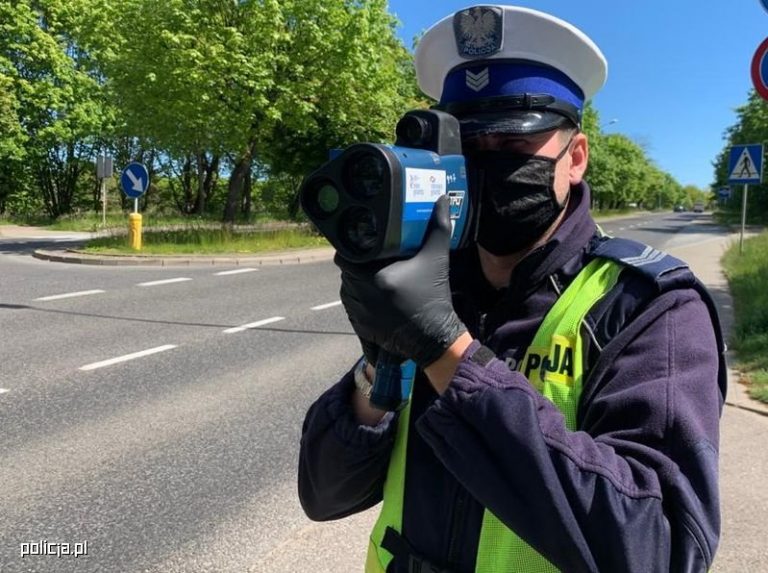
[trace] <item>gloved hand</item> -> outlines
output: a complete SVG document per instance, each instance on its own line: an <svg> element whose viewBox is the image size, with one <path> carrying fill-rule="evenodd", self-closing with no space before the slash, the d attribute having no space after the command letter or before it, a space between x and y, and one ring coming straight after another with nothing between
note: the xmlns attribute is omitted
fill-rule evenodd
<svg viewBox="0 0 768 573"><path fill-rule="evenodd" d="M377 345L391 354L410 358L423 368L437 360L466 329L455 313L452 305L449 281L449 255L451 232L448 196L443 196L436 202L427 230L423 247L414 257L383 265L379 262L363 264L350 263L337 255L335 261L342 271L341 299L353 328L361 340Z"/></svg>
<svg viewBox="0 0 768 573"><path fill-rule="evenodd" d="M375 344L362 338L358 338L365 358L367 363L374 367L376 366L378 358L379 352L379 347Z"/></svg>

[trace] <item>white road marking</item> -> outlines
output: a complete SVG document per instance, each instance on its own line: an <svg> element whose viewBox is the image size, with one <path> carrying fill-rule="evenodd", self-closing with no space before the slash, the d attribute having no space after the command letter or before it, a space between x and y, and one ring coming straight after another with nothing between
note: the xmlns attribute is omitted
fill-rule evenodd
<svg viewBox="0 0 768 573"><path fill-rule="evenodd" d="M618 231L622 231L626 229L624 228L619 228Z"/></svg>
<svg viewBox="0 0 768 573"><path fill-rule="evenodd" d="M64 299L90 295L104 293L104 290L90 290L86 291L83 291L67 293L42 297L33 300L40 301L48 301Z"/></svg>
<svg viewBox="0 0 768 573"><path fill-rule="evenodd" d="M176 348L176 345L165 345L154 348L102 361L86 365L78 369L78 370L88 371L116 364L146 356L162 352Z"/></svg>
<svg viewBox="0 0 768 573"><path fill-rule="evenodd" d="M334 302L316 306L311 308L311 310L316 311L323 310L337 306L342 304L340 300Z"/></svg>
<svg viewBox="0 0 768 573"><path fill-rule="evenodd" d="M181 277L179 278L169 279L153 281L140 283L136 286L146 287L162 285L183 282L193 280L190 278Z"/></svg>
<svg viewBox="0 0 768 573"><path fill-rule="evenodd" d="M284 320L286 318L277 316L271 318L252 323L240 326L227 329L222 332L226 334L237 333L250 329L258 328L258 327L277 322Z"/></svg>
<svg viewBox="0 0 768 573"><path fill-rule="evenodd" d="M0 388L0 394L2 394L10 392L10 389Z"/></svg>
<svg viewBox="0 0 768 573"><path fill-rule="evenodd" d="M228 271L224 271L215 273L216 276L224 276L233 275L258 271L258 269L254 268L242 268L240 269L232 270Z"/></svg>

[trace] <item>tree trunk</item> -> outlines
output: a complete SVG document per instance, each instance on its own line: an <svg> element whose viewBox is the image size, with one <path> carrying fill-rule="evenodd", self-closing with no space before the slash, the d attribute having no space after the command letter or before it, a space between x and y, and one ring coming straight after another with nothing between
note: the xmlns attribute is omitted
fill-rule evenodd
<svg viewBox="0 0 768 573"><path fill-rule="evenodd" d="M203 151L199 151L196 156L197 172L197 195L195 212L199 215L204 215L206 203L205 182L205 173L207 165L207 157Z"/></svg>
<svg viewBox="0 0 768 573"><path fill-rule="evenodd" d="M205 196L208 200L212 195L217 185L218 178L220 159L219 155L213 155L211 159L210 163L206 163L206 168L203 188Z"/></svg>
<svg viewBox="0 0 768 573"><path fill-rule="evenodd" d="M184 213L188 215L193 212L194 203L191 188L191 157L187 154L182 169L181 182L184 201Z"/></svg>
<svg viewBox="0 0 768 573"><path fill-rule="evenodd" d="M245 221L250 221L252 208L252 172L249 170L244 182L243 189L241 207L241 212L242 216Z"/></svg>
<svg viewBox="0 0 768 573"><path fill-rule="evenodd" d="M252 158L255 148L255 142L251 142L246 151L237 159L229 181L227 199L223 216L223 223L234 224L237 212L237 206L242 193L242 189L247 175L251 171Z"/></svg>

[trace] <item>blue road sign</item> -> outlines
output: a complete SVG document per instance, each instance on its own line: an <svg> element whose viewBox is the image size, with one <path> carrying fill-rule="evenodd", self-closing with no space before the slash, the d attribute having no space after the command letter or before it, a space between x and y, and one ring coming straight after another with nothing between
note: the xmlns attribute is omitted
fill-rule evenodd
<svg viewBox="0 0 768 573"><path fill-rule="evenodd" d="M149 185L149 175L145 165L135 162L126 166L122 171L120 181L122 189L126 196L136 199L145 193Z"/></svg>
<svg viewBox="0 0 768 573"><path fill-rule="evenodd" d="M728 172L729 174L728 180L729 184L760 184L762 180L763 154L763 144L733 145L730 150L730 156Z"/></svg>

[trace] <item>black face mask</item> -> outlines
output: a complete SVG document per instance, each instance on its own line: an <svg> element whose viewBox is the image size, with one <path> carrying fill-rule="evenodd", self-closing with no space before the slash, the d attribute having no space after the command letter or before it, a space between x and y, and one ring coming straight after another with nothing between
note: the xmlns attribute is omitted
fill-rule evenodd
<svg viewBox="0 0 768 573"><path fill-rule="evenodd" d="M565 207L557 201L554 187L556 163L568 152L570 141L556 158L518 154L501 151L480 151L466 154L469 181L473 192L480 193L477 241L484 249L497 256L513 254L531 245L543 235L555 221Z"/></svg>

